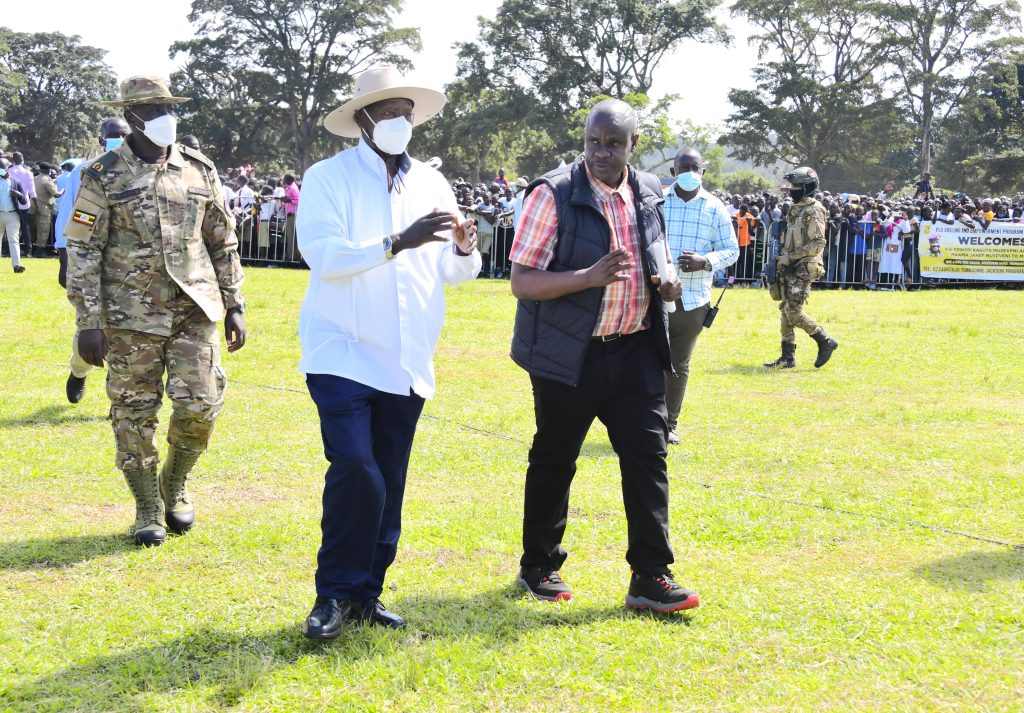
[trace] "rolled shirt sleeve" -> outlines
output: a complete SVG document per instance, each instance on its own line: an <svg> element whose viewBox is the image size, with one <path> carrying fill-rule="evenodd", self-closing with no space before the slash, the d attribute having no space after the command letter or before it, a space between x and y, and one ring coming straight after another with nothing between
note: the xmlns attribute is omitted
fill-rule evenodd
<svg viewBox="0 0 1024 713"><path fill-rule="evenodd" d="M711 266L711 272L715 272L730 266L737 261L739 253L738 241L732 226L731 219L725 210L718 210L716 214L712 235L712 250L704 256Z"/></svg>

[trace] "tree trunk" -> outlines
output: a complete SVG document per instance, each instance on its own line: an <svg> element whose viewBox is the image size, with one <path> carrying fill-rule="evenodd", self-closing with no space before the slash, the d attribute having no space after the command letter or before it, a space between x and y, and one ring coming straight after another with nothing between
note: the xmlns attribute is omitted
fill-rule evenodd
<svg viewBox="0 0 1024 713"><path fill-rule="evenodd" d="M931 148L932 142L933 110L932 94L928 86L924 86L922 93L922 149L919 161L919 168L922 173L930 173Z"/></svg>

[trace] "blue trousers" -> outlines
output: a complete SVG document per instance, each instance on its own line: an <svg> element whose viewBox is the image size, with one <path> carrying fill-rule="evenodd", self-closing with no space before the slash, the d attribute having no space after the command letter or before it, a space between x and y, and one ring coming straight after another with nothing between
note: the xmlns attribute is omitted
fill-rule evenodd
<svg viewBox="0 0 1024 713"><path fill-rule="evenodd" d="M416 425L425 400L412 393L406 396L387 393L345 378L321 374L307 374L306 384L319 413L326 460L330 463L326 474L323 494L322 541L317 557L316 588L318 596L357 602L364 602L380 597L386 572L395 558L401 527L401 512L408 466Z"/></svg>

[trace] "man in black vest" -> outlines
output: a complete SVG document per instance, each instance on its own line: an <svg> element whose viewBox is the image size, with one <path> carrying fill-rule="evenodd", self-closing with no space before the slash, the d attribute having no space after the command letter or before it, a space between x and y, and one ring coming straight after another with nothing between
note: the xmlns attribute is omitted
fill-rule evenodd
<svg viewBox="0 0 1024 713"><path fill-rule="evenodd" d="M571 590L557 574L567 555L561 544L567 521L569 492L582 442L595 418L602 420L619 459L629 541L626 559L634 570L625 603L632 608L670 612L699 606L698 596L675 583L668 566L674 561L668 535L667 427L664 370L671 371L665 302L680 298L678 278L660 285L653 251L665 249L661 185L657 177L636 171L627 165L638 138L636 113L622 101L611 99L598 103L587 118L584 157L530 184L512 251L511 288L519 300L511 357L531 375L537 426L526 475L522 558L517 583L536 598L551 601L571 599Z"/></svg>

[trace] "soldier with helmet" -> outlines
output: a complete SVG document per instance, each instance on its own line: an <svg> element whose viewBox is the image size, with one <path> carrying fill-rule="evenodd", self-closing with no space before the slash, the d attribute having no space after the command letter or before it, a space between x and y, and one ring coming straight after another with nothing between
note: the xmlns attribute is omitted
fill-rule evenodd
<svg viewBox="0 0 1024 713"><path fill-rule="evenodd" d="M789 210L787 225L777 262L781 320L781 357L764 365L770 368L795 368L796 339L794 329L803 329L817 343L818 351L814 366L818 369L827 362L838 345L803 309L811 289L811 284L824 274L822 254L826 241L825 235L828 213L814 196L819 184L817 173L810 167L800 167L783 178L790 183L790 195L794 203Z"/></svg>
<svg viewBox="0 0 1024 713"><path fill-rule="evenodd" d="M135 76L120 83L120 99L106 104L121 107L132 132L122 144L98 157L83 169L80 187L65 232L68 256L67 295L76 309L79 355L97 368L108 362L107 390L116 445L116 466L122 470L136 501L135 542L144 545L158 545L165 541L167 528L181 534L192 526L195 512L186 485L191 469L207 446L215 420L222 407L225 383L216 323L223 318L229 352L243 347L246 333L241 290L242 274L232 218L226 210L215 164L198 151L176 143L176 121L171 107L188 99L172 96L165 76ZM165 387L173 406L167 437L169 448L161 472L155 438L157 419Z"/></svg>

